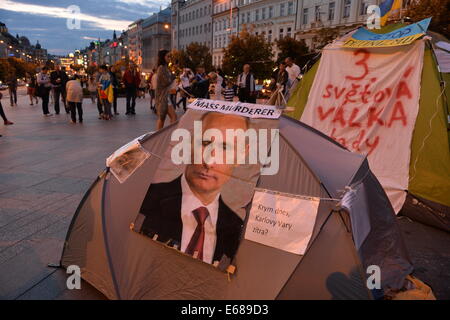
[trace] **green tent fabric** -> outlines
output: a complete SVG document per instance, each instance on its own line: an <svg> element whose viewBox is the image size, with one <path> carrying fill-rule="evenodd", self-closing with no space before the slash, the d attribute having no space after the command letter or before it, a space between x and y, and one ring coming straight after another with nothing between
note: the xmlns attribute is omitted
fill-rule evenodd
<svg viewBox="0 0 450 320"><path fill-rule="evenodd" d="M441 76L447 84L445 90L449 98L450 88L448 84L450 78L450 74L440 74L433 56L432 49L427 45L424 55L424 63L421 80L421 87L419 109L411 145L412 150L411 154L410 169L409 194L416 198L427 201L425 206L428 212L435 210L433 222L425 218L421 221L450 231L450 133L447 128L447 119L449 112L449 107L445 102L440 83ZM295 110L286 114L295 119L300 119L307 104L308 96L316 75L320 61L320 59L304 76L292 93L287 105ZM436 203L437 207L430 208L430 204ZM392 31L392 27L384 30L386 32Z"/></svg>
<svg viewBox="0 0 450 320"><path fill-rule="evenodd" d="M448 206L450 206L450 152L447 128L447 116L446 107L442 98L439 76L436 64L433 59L431 49L427 48L425 51L421 83L420 105L413 135L411 151L410 172L409 191L414 195Z"/></svg>

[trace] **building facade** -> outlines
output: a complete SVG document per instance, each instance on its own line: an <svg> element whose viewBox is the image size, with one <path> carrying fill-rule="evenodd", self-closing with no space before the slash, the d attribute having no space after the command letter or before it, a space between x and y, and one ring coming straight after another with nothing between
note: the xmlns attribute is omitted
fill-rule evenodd
<svg viewBox="0 0 450 320"><path fill-rule="evenodd" d="M0 58L4 58L13 57L21 59L28 62L32 62L38 65L42 65L46 63L49 58L48 54L46 49L42 48L38 40L36 45L32 45L27 37L18 35L14 36L10 34L6 25L0 22Z"/></svg>
<svg viewBox="0 0 450 320"><path fill-rule="evenodd" d="M304 0L299 2L299 7L297 11L296 24L296 38L305 40L306 44L312 49L316 48L315 38L317 31L323 28L338 28L341 35L366 23L367 19L367 7L372 4L379 5L382 0Z"/></svg>
<svg viewBox="0 0 450 320"><path fill-rule="evenodd" d="M143 19L139 19L131 24L127 30L128 38L128 49L130 61L134 62L138 67L138 68L142 68L142 25Z"/></svg>
<svg viewBox="0 0 450 320"><path fill-rule="evenodd" d="M144 20L142 23L143 36L142 37L143 41L142 48L142 72L150 72L152 69L157 67L158 51L162 49L171 50L171 8L169 7L161 11Z"/></svg>
<svg viewBox="0 0 450 320"><path fill-rule="evenodd" d="M220 67L222 64L224 53L224 48L227 47L232 36L236 36L239 31L239 11L236 0L213 0L212 25L212 58L213 66Z"/></svg>
<svg viewBox="0 0 450 320"><path fill-rule="evenodd" d="M195 42L211 48L212 44L212 0L172 0L172 48L178 50L186 49L188 45Z"/></svg>
<svg viewBox="0 0 450 320"><path fill-rule="evenodd" d="M250 32L257 35L263 35L267 40L273 44L274 58L275 60L277 58L278 50L275 41L278 39L285 37L294 37L295 31L295 25L297 6L301 1L287 0L238 0L239 14L239 27L240 31L245 28Z"/></svg>

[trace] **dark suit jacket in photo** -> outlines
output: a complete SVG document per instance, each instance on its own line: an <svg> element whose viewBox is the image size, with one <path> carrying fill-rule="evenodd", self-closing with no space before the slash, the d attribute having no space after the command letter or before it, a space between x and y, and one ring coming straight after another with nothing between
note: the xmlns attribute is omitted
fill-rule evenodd
<svg viewBox="0 0 450 320"><path fill-rule="evenodd" d="M140 212L145 218L140 231L144 234L152 238L156 233L158 236L157 240L171 246L176 245L181 248L182 227L183 228L181 215L182 197L181 176L170 182L165 183L151 184L141 206ZM213 262L222 260L223 255L232 260L237 250L243 225L241 218L232 211L223 201L221 197L219 198L218 217L216 227L217 240L213 258Z"/></svg>

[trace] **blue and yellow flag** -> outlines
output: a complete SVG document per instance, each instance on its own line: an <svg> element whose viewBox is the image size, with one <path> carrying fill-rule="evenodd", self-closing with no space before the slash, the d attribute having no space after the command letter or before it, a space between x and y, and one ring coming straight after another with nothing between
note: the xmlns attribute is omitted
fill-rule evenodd
<svg viewBox="0 0 450 320"><path fill-rule="evenodd" d="M103 99L107 99L111 104L114 100L114 93L112 84L110 80L101 80L101 83L102 87L100 91L100 97Z"/></svg>
<svg viewBox="0 0 450 320"><path fill-rule="evenodd" d="M388 18L394 11L399 10L402 8L402 0L386 0L379 4L380 10L380 22L381 26L385 25L388 19Z"/></svg>
<svg viewBox="0 0 450 320"><path fill-rule="evenodd" d="M378 34L371 32L362 27L352 34L351 38L347 39L342 46L350 48L359 48L382 47L389 47L407 45L424 36L431 21L430 17L419 22L405 26L388 33Z"/></svg>

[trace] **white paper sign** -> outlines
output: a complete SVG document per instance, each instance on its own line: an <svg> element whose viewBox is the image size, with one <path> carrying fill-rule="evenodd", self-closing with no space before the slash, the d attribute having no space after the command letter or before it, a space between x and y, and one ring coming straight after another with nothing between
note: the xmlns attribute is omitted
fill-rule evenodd
<svg viewBox="0 0 450 320"><path fill-rule="evenodd" d="M277 193L266 190L257 189L254 196L251 210L245 233L245 239L260 243L269 246L292 253L300 255L304 254L310 240L316 220L320 198L301 197L293 195Z"/></svg>
<svg viewBox="0 0 450 320"><path fill-rule="evenodd" d="M120 183L124 183L151 155L141 146L139 140L147 135L144 135L132 141L115 151L111 156L106 159L106 164L110 169L112 173L117 179Z"/></svg>

